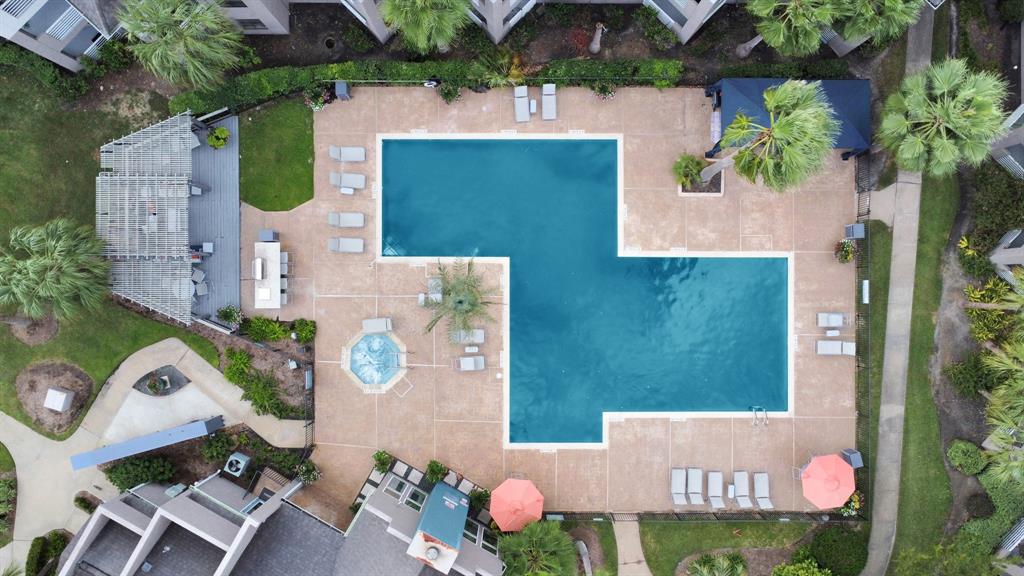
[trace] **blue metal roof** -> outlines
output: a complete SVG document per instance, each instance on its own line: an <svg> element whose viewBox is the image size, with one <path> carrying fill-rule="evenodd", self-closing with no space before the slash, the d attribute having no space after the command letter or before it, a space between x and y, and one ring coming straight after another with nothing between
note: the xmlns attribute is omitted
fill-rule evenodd
<svg viewBox="0 0 1024 576"><path fill-rule="evenodd" d="M468 513L468 496L443 483L438 483L432 490L424 507L417 530L429 535L456 550L460 548L462 536Z"/></svg>
<svg viewBox="0 0 1024 576"><path fill-rule="evenodd" d="M200 420L170 429L157 432L99 448L92 451L78 454L71 456L71 463L73 470L77 470L102 464L181 442L212 434L224 426L223 416L217 416L206 420Z"/></svg>
<svg viewBox="0 0 1024 576"><path fill-rule="evenodd" d="M821 84L825 95L831 104L840 123L840 131L836 140L835 149L867 150L871 145L871 94L869 80L822 80ZM764 106L763 92L768 88L782 84L787 79L771 78L725 78L712 87L720 92L721 100L721 119L723 131L735 118L738 112L742 112L764 126L768 123L768 116Z"/></svg>

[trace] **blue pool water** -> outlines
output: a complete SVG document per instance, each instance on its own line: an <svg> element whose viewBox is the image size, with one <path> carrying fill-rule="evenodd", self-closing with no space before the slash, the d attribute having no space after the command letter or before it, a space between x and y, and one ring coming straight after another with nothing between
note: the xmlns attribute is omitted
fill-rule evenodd
<svg viewBox="0 0 1024 576"><path fill-rule="evenodd" d="M400 369L398 360L400 351L397 345L387 335L369 334L361 337L352 348L350 356L350 370L366 385L382 385L390 381Z"/></svg>
<svg viewBox="0 0 1024 576"><path fill-rule="evenodd" d="M510 442L601 442L603 412L747 411L753 405L780 412L787 409L788 264L784 258L617 258L617 143L612 140L397 140L383 141L382 232L386 254L413 256L509 256L511 264L511 348L509 426ZM491 314L499 320L503 311L496 305ZM493 336L500 325L485 326Z"/></svg>

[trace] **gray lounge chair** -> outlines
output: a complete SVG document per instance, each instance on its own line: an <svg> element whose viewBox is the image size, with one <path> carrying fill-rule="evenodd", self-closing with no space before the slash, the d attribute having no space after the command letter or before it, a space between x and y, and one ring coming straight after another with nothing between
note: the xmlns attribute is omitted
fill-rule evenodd
<svg viewBox="0 0 1024 576"><path fill-rule="evenodd" d="M699 468L687 468L687 484L688 488L687 493L691 504L700 505L704 505L703 492L703 470Z"/></svg>
<svg viewBox="0 0 1024 576"><path fill-rule="evenodd" d="M376 318L363 320L362 325L362 331L367 334L386 333L392 331L392 322L391 318L386 317L384 318Z"/></svg>
<svg viewBox="0 0 1024 576"><path fill-rule="evenodd" d="M426 306L427 301L439 303L443 301L442 283L441 279L437 277L428 278L427 285L427 293L420 293L418 296L418 302L420 306Z"/></svg>
<svg viewBox="0 0 1024 576"><path fill-rule="evenodd" d="M345 253L362 253L364 246L363 239L359 238L337 237L331 237L328 242L328 248L330 252Z"/></svg>
<svg viewBox="0 0 1024 576"><path fill-rule="evenodd" d="M742 509L749 509L753 507L750 497L750 483L748 471L735 471L733 477L733 481L735 493L735 499L738 506Z"/></svg>
<svg viewBox="0 0 1024 576"><path fill-rule="evenodd" d="M723 499L723 474L719 471L713 471L708 473L708 499L713 510L723 509L725 506Z"/></svg>
<svg viewBox="0 0 1024 576"><path fill-rule="evenodd" d="M846 323L844 313L834 312L823 312L817 314L817 326L821 328L842 328Z"/></svg>
<svg viewBox="0 0 1024 576"><path fill-rule="evenodd" d="M341 162L360 162L365 161L365 148L361 147L339 147L331 145L329 148L330 157L335 160Z"/></svg>
<svg viewBox="0 0 1024 576"><path fill-rule="evenodd" d="M816 351L818 355L839 355L856 356L856 343L836 340L819 340L816 344Z"/></svg>
<svg viewBox="0 0 1024 576"><path fill-rule="evenodd" d="M770 499L770 492L769 475L764 472L759 472L754 474L754 486L755 498L759 507L765 510L772 510L774 507Z"/></svg>
<svg viewBox="0 0 1024 576"><path fill-rule="evenodd" d="M686 470L681 468L671 468L671 493L674 506L682 506L687 505L686 494Z"/></svg>
<svg viewBox="0 0 1024 576"><path fill-rule="evenodd" d="M361 189L365 188L366 176L361 174L347 173L342 173L330 172L330 180L331 184L342 189L342 193L349 194L344 189Z"/></svg>
<svg viewBox="0 0 1024 576"><path fill-rule="evenodd" d="M453 344L463 344L476 345L483 344L485 340L485 331L482 329L473 329L471 330L460 330L453 333L451 338Z"/></svg>
<svg viewBox="0 0 1024 576"><path fill-rule="evenodd" d="M544 84L542 87L542 120L555 120L557 117L557 107L556 84Z"/></svg>
<svg viewBox="0 0 1024 576"><path fill-rule="evenodd" d="M199 296L203 296L207 295L209 291L207 282L203 281L196 284L195 287L195 295Z"/></svg>
<svg viewBox="0 0 1024 576"><path fill-rule="evenodd" d="M514 89L514 109L516 122L524 123L530 120L529 100L526 86L516 86Z"/></svg>
<svg viewBox="0 0 1024 576"><path fill-rule="evenodd" d="M476 355L478 356L465 356L459 357L456 366L457 370L461 372L482 371L485 369L485 360L483 356Z"/></svg>
<svg viewBox="0 0 1024 576"><path fill-rule="evenodd" d="M365 224L364 214L357 212L330 212L328 216L328 221L331 226L342 228L362 228Z"/></svg>

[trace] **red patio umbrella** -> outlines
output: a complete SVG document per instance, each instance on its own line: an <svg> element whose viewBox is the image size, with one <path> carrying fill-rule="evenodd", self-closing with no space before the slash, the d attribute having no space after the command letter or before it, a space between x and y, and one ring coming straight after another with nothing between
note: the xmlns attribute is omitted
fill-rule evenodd
<svg viewBox="0 0 1024 576"><path fill-rule="evenodd" d="M492 517L502 531L508 532L520 530L530 523L541 519L544 498L531 481L522 479L507 479L491 493L490 504L490 512Z"/></svg>
<svg viewBox="0 0 1024 576"><path fill-rule="evenodd" d="M801 473L802 487L804 497L820 509L829 509L843 506L855 490L854 472L852 467L838 455L834 454L815 457L805 466Z"/></svg>

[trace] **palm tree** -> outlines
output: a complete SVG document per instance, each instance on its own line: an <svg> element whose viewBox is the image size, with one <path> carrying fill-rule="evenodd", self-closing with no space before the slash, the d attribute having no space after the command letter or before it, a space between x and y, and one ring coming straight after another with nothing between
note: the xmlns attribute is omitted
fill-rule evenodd
<svg viewBox="0 0 1024 576"><path fill-rule="evenodd" d="M221 84L225 72L238 66L243 48L242 36L237 27L222 11L220 0L125 0L117 15L128 36L138 42L131 45L132 52L150 72L175 84L203 88Z"/></svg>
<svg viewBox="0 0 1024 576"><path fill-rule="evenodd" d="M0 571L0 576L23 576L24 573L22 568L20 566L13 564L9 564L1 573Z"/></svg>
<svg viewBox="0 0 1024 576"><path fill-rule="evenodd" d="M745 559L740 553L731 553L715 556L708 554L703 554L689 566L688 574L695 576L745 576L747 564Z"/></svg>
<svg viewBox="0 0 1024 576"><path fill-rule="evenodd" d="M842 35L849 40L870 37L877 46L887 43L901 36L906 29L917 20L922 4L919 0L845 0L844 8L846 12L842 19Z"/></svg>
<svg viewBox="0 0 1024 576"><path fill-rule="evenodd" d="M725 167L735 164L736 172L754 183L760 177L769 188L780 191L800 183L823 165L826 156L833 147L839 127L832 108L825 97L819 82L791 80L764 91L764 101L769 120L766 126L756 123L754 119L740 112L723 133L722 141L725 146L739 148L735 152L701 171L702 181L707 182Z"/></svg>
<svg viewBox="0 0 1024 576"><path fill-rule="evenodd" d="M8 248L0 248L0 308L16 309L18 313L37 319L51 313L59 320L70 318L82 307L89 309L98 308L107 292L109 263L103 256L104 243L89 226L76 227L69 219L56 219L36 228L18 227L11 229Z"/></svg>
<svg viewBox="0 0 1024 576"><path fill-rule="evenodd" d="M451 269L440 263L438 269L442 286L441 290L442 298L438 301L427 298L426 305L433 312L432 317L426 327L426 332L431 332L441 320L447 318L450 338L458 332L472 329L474 325L482 321L493 321L486 308L495 303L488 299L495 294L495 290L483 286L483 277L475 272L473 260L465 261L457 259Z"/></svg>
<svg viewBox="0 0 1024 576"><path fill-rule="evenodd" d="M899 91L888 98L884 107L879 139L883 146L893 153L900 168L913 171L926 171L935 176L949 175L963 162L977 167L987 156L990 142L1002 135L1005 116L1002 105L1007 93L1007 83L997 75L986 71L976 72L969 70L964 60L952 59L932 66L927 70L904 79Z"/></svg>
<svg viewBox="0 0 1024 576"><path fill-rule="evenodd" d="M527 525L522 531L502 536L498 543L501 556L507 567L505 574L509 576L573 576L577 575L576 553L571 539L568 534L561 530L559 523L541 521Z"/></svg>
<svg viewBox="0 0 1024 576"><path fill-rule="evenodd" d="M388 25L397 29L407 45L421 54L425 54L435 49L445 52L461 28L469 22L470 0L384 0L380 8L381 16Z"/></svg>
<svg viewBox="0 0 1024 576"><path fill-rule="evenodd" d="M843 15L842 0L750 0L747 4L747 10L759 20L755 25L759 36L737 48L737 53L741 58L746 56L762 39L784 56L804 56L816 53L821 46L821 32L823 27L830 26Z"/></svg>

